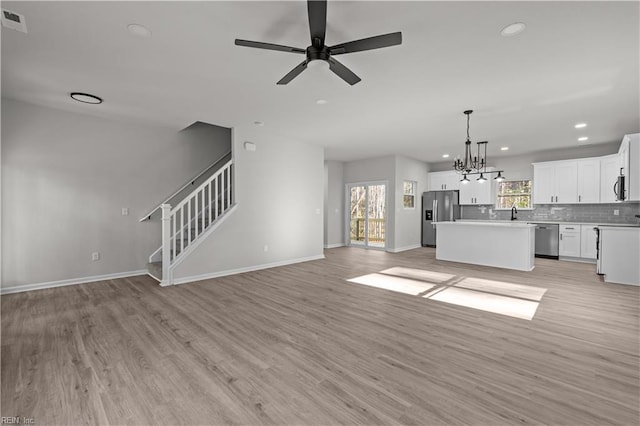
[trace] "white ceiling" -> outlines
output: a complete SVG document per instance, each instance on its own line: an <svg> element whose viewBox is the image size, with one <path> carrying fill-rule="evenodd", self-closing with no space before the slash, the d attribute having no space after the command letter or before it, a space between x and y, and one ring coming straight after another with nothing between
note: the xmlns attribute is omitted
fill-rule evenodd
<svg viewBox="0 0 640 426"><path fill-rule="evenodd" d="M640 132L640 2L328 2L327 45L397 31L404 33L402 46L339 56L339 60L363 79L351 88L327 69L309 69L285 87L274 84L302 60L302 55L234 46L235 37L305 48L310 44L305 2L2 2L2 7L25 15L29 34L2 28L2 96L51 107L112 118L154 123L180 129L198 120L229 127L254 127L253 121L265 121L264 127L251 129L256 138L281 138L325 146L327 159L350 160L397 153L430 162L442 160L442 154L460 155L466 135L464 109L475 109L471 119L471 140L489 140L489 156L505 155L498 147L509 146L508 155L580 145L576 138L585 134L593 145L620 140L623 134ZM67 94L75 90L104 97L105 103L96 107L71 101ZM500 37L500 29L518 20L528 25L518 37ZM132 36L126 29L131 22L149 27L154 35L147 39ZM575 130L574 123L587 122L587 129ZM321 98L330 101L325 105L315 104Z"/></svg>

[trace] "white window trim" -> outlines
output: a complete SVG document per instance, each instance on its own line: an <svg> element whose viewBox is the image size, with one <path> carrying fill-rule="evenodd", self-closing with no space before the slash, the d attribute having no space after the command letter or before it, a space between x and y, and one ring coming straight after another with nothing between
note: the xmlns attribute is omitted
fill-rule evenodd
<svg viewBox="0 0 640 426"><path fill-rule="evenodd" d="M417 192L417 183L416 181L408 180L403 180L402 199L403 209L408 210L415 210L416 208L416 196L415 192ZM412 207L406 207L404 204L404 196L408 195L412 196L414 200L413 205ZM408 182L412 184L413 192L415 193L411 194L407 194L404 191L404 184Z"/></svg>
<svg viewBox="0 0 640 426"><path fill-rule="evenodd" d="M499 186L496 182L495 200L494 209L496 211L510 211L512 208L504 208L498 207L499 194L498 190ZM511 179L513 180L508 179L507 181L518 181L529 180L531 183L530 201L532 206L534 205L533 200L533 179ZM526 211L535 210L535 207L521 208L517 207L517 211Z"/></svg>

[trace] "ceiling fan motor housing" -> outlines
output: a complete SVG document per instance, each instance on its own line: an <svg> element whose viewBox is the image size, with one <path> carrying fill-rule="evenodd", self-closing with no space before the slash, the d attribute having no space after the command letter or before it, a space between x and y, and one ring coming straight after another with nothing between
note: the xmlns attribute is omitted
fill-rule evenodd
<svg viewBox="0 0 640 426"><path fill-rule="evenodd" d="M314 46L310 46L306 49L306 53L307 63L315 60L319 60L328 61L330 56L329 49L327 46L322 46L320 49Z"/></svg>

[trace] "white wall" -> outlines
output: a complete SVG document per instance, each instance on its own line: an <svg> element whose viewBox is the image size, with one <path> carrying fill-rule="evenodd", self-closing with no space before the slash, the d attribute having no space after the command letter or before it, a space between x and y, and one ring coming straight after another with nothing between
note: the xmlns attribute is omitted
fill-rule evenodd
<svg viewBox="0 0 640 426"><path fill-rule="evenodd" d="M136 125L51 109L2 98L2 288L120 273L145 269L148 257L160 244L160 220L138 223L140 217L230 148L231 130L210 125L209 132L200 127L193 131ZM101 252L100 261L91 261L91 252ZM121 216L122 207L129 208L129 216Z"/></svg>
<svg viewBox="0 0 640 426"><path fill-rule="evenodd" d="M237 208L226 221L174 270L173 275L175 281L179 283L241 271L323 257L324 150L320 147L279 140L266 140L253 130L239 127L234 129L235 192ZM243 145L248 139L256 144L256 152L244 151ZM268 245L268 251L263 250Z"/></svg>
<svg viewBox="0 0 640 426"><path fill-rule="evenodd" d="M396 188L395 207L396 211L395 222L395 234L394 251L400 251L420 247L421 243L421 197L423 192L427 190L427 177L428 167L426 163L413 159L401 156L396 156ZM403 201L403 184L405 180L409 181L413 181L417 183L415 203L415 209L405 209Z"/></svg>
<svg viewBox="0 0 640 426"><path fill-rule="evenodd" d="M325 161L325 182L324 217L324 246L328 248L342 246L345 244L345 231L344 227L345 211L344 205L345 201L344 186L344 163L337 161Z"/></svg>

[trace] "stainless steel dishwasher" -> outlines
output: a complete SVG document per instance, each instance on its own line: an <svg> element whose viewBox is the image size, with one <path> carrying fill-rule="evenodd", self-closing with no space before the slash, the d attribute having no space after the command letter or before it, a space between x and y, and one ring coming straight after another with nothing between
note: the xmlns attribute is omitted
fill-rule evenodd
<svg viewBox="0 0 640 426"><path fill-rule="evenodd" d="M553 224L533 223L536 225L535 234L535 256L538 257L557 259L559 258L559 224Z"/></svg>

